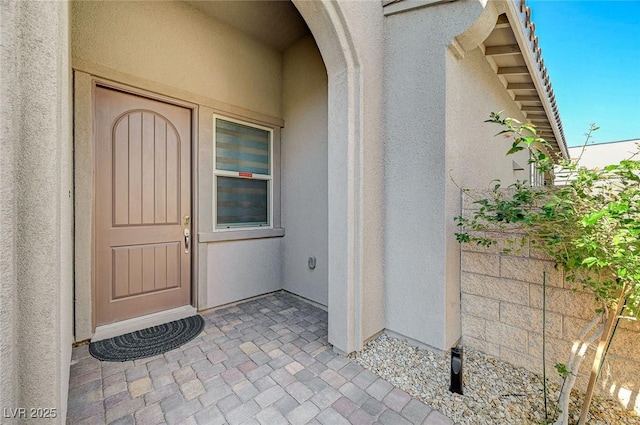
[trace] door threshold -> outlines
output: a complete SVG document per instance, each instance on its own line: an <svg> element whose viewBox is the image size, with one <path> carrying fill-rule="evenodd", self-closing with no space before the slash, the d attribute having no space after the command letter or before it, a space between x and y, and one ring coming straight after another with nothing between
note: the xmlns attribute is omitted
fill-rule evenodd
<svg viewBox="0 0 640 425"><path fill-rule="evenodd" d="M189 317L197 314L196 310L193 306L189 305L134 318L96 327L94 334L91 339L91 342L94 342L110 338L165 323Z"/></svg>

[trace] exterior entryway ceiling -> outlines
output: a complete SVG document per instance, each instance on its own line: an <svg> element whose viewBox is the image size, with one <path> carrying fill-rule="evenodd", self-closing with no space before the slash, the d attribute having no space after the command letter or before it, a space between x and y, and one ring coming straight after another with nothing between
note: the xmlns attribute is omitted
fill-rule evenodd
<svg viewBox="0 0 640 425"><path fill-rule="evenodd" d="M310 33L307 25L294 6L290 1L186 1L191 5L224 23L240 30L261 42L280 51L284 51L300 39Z"/></svg>

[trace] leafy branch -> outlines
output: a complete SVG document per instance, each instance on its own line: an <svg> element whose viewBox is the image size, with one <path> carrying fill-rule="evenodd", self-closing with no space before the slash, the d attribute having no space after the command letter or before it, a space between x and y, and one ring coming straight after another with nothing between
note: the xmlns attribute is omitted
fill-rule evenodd
<svg viewBox="0 0 640 425"><path fill-rule="evenodd" d="M532 187L527 181L518 181L504 188L499 180L494 181L490 196L473 201L477 208L470 216L455 217L459 230L455 235L458 242L488 246L496 244L495 232L506 233L511 236L504 251L509 251L519 240L521 247L528 239L533 246L549 255L565 272L565 278L591 291L601 307L594 312L598 315L592 325L606 317L606 325L589 338L594 341L600 337L595 360L598 372L605 357L618 321L622 318L638 320L640 316L640 161L634 159L637 155L600 169L590 169L579 166L579 161L553 157L549 143L537 135L536 127L530 123L522 123L512 118L502 118L501 113L492 113L487 121L503 128L497 134L511 141L507 156L526 150L530 157L529 164L542 175L553 175L555 169L567 175L566 185L558 186ZM580 422L584 424L597 374L593 372ZM580 360L570 362L571 368L558 369L566 379L576 375ZM581 155L597 127L593 123L588 131ZM569 385L564 412L568 411L568 395L573 385L574 378ZM567 413L563 413L557 424L566 423Z"/></svg>
<svg viewBox="0 0 640 425"><path fill-rule="evenodd" d="M622 296L626 301L626 315L631 318L640 319L640 161L628 159L601 169L589 169L578 166L576 161L556 159L563 171L569 173L568 183L563 186L531 187L526 181L518 181L503 189L501 181L494 181L490 197L474 201L478 208L471 217L454 217L460 230L455 234L459 243L475 243L486 247L497 242L490 234L496 231L508 231L516 235L525 231L535 246L544 251L555 261L563 266L568 280L578 282L585 288L592 290L598 301L603 301L611 308ZM512 140L507 156L526 149L530 154L530 163L541 173L553 173L555 162L548 153L549 143L537 136L534 124L523 124L512 118L502 118L499 113L493 113L488 121L505 127L498 133ZM599 128L592 124L587 135L587 140Z"/></svg>

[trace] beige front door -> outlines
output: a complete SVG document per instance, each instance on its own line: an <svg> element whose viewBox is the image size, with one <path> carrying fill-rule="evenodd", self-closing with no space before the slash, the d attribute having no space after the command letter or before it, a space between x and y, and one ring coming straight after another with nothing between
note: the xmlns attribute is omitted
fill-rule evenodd
<svg viewBox="0 0 640 425"><path fill-rule="evenodd" d="M190 304L190 292L191 256L190 252L191 180L191 109L104 87L96 86L95 91L95 126L94 131L96 155L95 216L95 284L94 288L95 326L111 323Z"/></svg>

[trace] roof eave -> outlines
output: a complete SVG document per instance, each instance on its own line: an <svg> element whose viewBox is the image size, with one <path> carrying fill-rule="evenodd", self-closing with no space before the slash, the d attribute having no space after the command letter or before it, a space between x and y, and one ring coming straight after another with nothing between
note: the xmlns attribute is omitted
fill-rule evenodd
<svg viewBox="0 0 640 425"><path fill-rule="evenodd" d="M527 6L525 0L506 0L505 13L508 19L524 60L545 112L563 158L569 158L566 142L552 86L541 56L541 50L537 43L537 38L535 34L535 25L531 20L531 9Z"/></svg>

